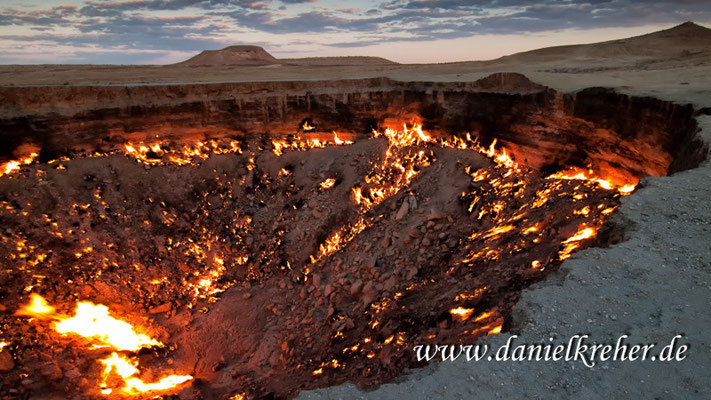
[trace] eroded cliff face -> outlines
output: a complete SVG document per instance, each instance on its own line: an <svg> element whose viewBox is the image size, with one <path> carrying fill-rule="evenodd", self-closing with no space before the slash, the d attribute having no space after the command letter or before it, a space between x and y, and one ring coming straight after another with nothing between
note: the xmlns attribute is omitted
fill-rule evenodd
<svg viewBox="0 0 711 400"><path fill-rule="evenodd" d="M192 85L48 87L0 87L0 157L10 157L28 143L41 148L40 159L47 160L81 151L113 151L128 140L141 141L157 138L181 140L252 135L279 136L296 134L305 120L323 132L335 131L363 136L379 126L417 120L434 135L471 134L486 146L496 138L518 161L536 169L554 172L564 167L588 168L629 181L645 176L657 176L696 166L705 155L705 147L697 140L693 108L652 99L631 97L600 88L593 88L570 94L563 94L532 82L520 74L500 73L475 82L454 83L402 82L385 79L297 82L262 82Z"/></svg>

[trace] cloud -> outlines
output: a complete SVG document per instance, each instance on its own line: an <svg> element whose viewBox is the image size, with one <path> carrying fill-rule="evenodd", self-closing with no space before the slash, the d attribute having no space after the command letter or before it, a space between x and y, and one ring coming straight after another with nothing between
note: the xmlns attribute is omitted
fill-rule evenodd
<svg viewBox="0 0 711 400"><path fill-rule="evenodd" d="M521 35L575 28L584 29L640 26L654 24L676 24L686 20L711 21L711 2L695 0L542 0L352 0L346 9L323 1L303 0L78 0L79 6L44 7L42 0L28 0L23 8L0 7L0 41L6 50L20 43L30 51L43 52L55 45L74 47L76 55L88 49L99 49L109 52L133 51L127 60L141 61L160 58L153 53L162 51L164 55L224 47L229 44L260 41L277 47L301 37L308 37L313 47L356 48L380 43L443 40L466 38L478 35ZM81 53L81 59L87 59L88 55Z"/></svg>

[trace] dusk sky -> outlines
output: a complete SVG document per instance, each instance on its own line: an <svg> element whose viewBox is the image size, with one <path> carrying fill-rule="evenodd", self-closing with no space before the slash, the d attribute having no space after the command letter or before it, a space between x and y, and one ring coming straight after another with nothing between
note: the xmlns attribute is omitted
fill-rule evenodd
<svg viewBox="0 0 711 400"><path fill-rule="evenodd" d="M161 64L182 61L205 49L217 49L236 44L256 44L279 58L317 56L358 55L380 56L399 62L443 62L490 59L525 50L556 45L594 42L633 36L671 27L689 20L708 26L711 19L711 1L683 0L679 1L591 0L542 1L512 0L467 1L461 0L165 0L26 0L0 0L0 64L55 63L129 64Z"/></svg>

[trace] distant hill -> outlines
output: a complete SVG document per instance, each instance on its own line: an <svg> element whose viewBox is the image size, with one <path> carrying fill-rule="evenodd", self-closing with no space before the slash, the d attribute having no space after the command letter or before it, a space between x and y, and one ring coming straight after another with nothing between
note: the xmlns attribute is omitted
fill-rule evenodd
<svg viewBox="0 0 711 400"><path fill-rule="evenodd" d="M570 61L601 60L613 58L621 59L642 57L651 59L678 56L692 56L701 52L705 53L711 51L711 29L689 22L687 22L672 28L634 37L590 44L572 45L549 47L530 51L522 52L492 60L493 63L509 61L524 62L542 62L562 60Z"/></svg>
<svg viewBox="0 0 711 400"><path fill-rule="evenodd" d="M176 64L177 65L192 66L250 66L273 65L283 64L290 65L317 66L341 66L364 65L396 65L396 63L386 59L378 57L357 56L339 57L318 57L277 59L261 47L249 45L239 45L237 46L230 46L220 50L206 50L187 60Z"/></svg>
<svg viewBox="0 0 711 400"><path fill-rule="evenodd" d="M265 65L278 64L282 63L262 48L258 46L241 45L239 46L230 46L220 50L206 50L191 58L178 64L189 66L214 66L237 65Z"/></svg>

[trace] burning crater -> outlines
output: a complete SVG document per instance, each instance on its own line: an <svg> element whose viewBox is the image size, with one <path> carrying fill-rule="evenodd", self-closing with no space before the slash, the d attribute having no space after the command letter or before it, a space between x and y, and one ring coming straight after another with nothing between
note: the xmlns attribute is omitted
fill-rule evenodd
<svg viewBox="0 0 711 400"><path fill-rule="evenodd" d="M29 127L20 140L11 135L1 138L14 149L0 170L0 241L2 314L0 364L3 392L7 397L146 398L157 396L185 398L290 398L301 390L351 381L365 387L387 382L416 364L411 347L417 344L472 342L507 329L507 318L522 289L539 280L578 249L619 241L621 231L607 222L623 196L632 192L642 176L665 174L697 165L703 154L690 108L596 89L565 96L512 75L497 75L472 84L413 84L405 89L359 86L353 92L335 93L329 86L320 93L294 94L285 86L287 102L276 95L250 93L232 100L243 108L232 120L208 110L226 106L222 98L192 109L181 102L138 113L101 109L74 115L50 114L7 118L3 123L9 130ZM177 108L196 121L189 132L169 119ZM272 117L272 104L282 104L281 118Z"/></svg>

